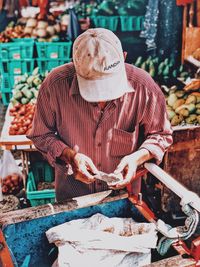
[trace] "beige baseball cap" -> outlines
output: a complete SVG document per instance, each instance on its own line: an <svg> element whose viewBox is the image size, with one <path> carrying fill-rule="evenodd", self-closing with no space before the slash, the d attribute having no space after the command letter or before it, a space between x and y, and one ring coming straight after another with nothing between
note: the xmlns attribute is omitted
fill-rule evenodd
<svg viewBox="0 0 200 267"><path fill-rule="evenodd" d="M119 98L128 92L132 92L133 90L128 81L127 78L124 61L124 56L120 40L118 38L112 31L102 28L96 28L94 29L90 29L78 36L73 45L73 60L77 75L78 84L81 96L88 102L97 102L113 100Z"/></svg>

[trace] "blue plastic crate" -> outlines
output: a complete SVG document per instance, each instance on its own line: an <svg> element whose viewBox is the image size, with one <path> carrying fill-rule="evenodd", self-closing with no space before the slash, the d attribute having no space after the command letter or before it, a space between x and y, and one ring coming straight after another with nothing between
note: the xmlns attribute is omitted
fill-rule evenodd
<svg viewBox="0 0 200 267"><path fill-rule="evenodd" d="M32 72L34 68L34 59L24 59L14 60L8 59L6 60L1 60L0 63L0 71L2 75L6 74L13 75L22 75L26 73L32 73Z"/></svg>
<svg viewBox="0 0 200 267"><path fill-rule="evenodd" d="M120 16L121 27L121 31L140 31L144 28L143 27L144 16Z"/></svg>
<svg viewBox="0 0 200 267"><path fill-rule="evenodd" d="M39 72L41 73L45 73L45 71L50 71L54 68L62 65L66 63L68 63L72 60L69 58L60 58L56 59L46 58L37 58L37 64L39 68Z"/></svg>
<svg viewBox="0 0 200 267"><path fill-rule="evenodd" d="M90 18L93 20L95 27L99 27L108 29L112 31L116 31L118 26L119 18L119 16L94 16Z"/></svg>
<svg viewBox="0 0 200 267"><path fill-rule="evenodd" d="M72 45L72 42L36 42L36 46L37 52L39 58L50 58L54 59L63 58L70 58Z"/></svg>
<svg viewBox="0 0 200 267"><path fill-rule="evenodd" d="M12 97L12 92L8 91L10 92L5 91L3 92L1 92L1 100L3 104L3 105L8 106L10 102L10 100Z"/></svg>
<svg viewBox="0 0 200 267"><path fill-rule="evenodd" d="M4 74L3 76L2 74L1 81L1 92L12 92L12 90L14 86L15 83L20 80L22 76L20 75L14 75Z"/></svg>
<svg viewBox="0 0 200 267"><path fill-rule="evenodd" d="M34 41L33 39L29 39L29 41L21 39L20 41L7 43L0 43L0 59L29 59L33 57Z"/></svg>
<svg viewBox="0 0 200 267"><path fill-rule="evenodd" d="M27 199L29 199L31 206L35 206L42 205L55 202L55 189L53 189L37 190L37 186L39 182L50 182L54 181L54 172L52 167L46 162L36 162L32 164L32 167L30 173L28 174L27 189L26 188Z"/></svg>

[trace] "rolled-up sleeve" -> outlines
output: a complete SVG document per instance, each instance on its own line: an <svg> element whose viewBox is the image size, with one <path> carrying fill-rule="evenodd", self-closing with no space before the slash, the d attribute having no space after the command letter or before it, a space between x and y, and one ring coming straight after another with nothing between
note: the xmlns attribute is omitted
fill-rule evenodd
<svg viewBox="0 0 200 267"><path fill-rule="evenodd" d="M145 107L143 115L142 124L144 131L145 141L141 144L140 148L144 148L148 150L153 156L158 164L162 161L164 154L168 147L172 144L173 140L172 135L172 130L170 122L169 122L166 110L166 105L164 96L159 87L156 84L153 91L149 90L149 94L146 106Z"/></svg>
<svg viewBox="0 0 200 267"><path fill-rule="evenodd" d="M36 106L36 110L34 116L32 129L29 135L27 135L27 138L31 139L36 148L39 150L52 166L55 166L56 159L60 157L63 151L67 146L64 142L60 140L56 133L56 115L50 103L50 92L51 86L47 77L41 87L39 93Z"/></svg>

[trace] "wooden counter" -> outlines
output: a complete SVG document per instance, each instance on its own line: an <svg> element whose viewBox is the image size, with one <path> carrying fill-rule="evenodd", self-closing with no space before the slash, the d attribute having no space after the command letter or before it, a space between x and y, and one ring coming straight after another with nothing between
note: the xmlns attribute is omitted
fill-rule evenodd
<svg viewBox="0 0 200 267"><path fill-rule="evenodd" d="M11 106L11 104L10 104L7 109L5 117L5 121L3 127L0 140L0 146L1 146L3 150L30 150L34 149L34 147L31 140L30 140L24 135L9 135L9 128L13 119L13 117L9 115L9 110Z"/></svg>

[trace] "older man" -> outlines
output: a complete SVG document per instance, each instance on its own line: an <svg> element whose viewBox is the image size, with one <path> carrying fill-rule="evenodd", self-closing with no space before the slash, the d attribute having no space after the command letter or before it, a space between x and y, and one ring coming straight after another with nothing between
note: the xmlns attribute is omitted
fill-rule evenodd
<svg viewBox="0 0 200 267"><path fill-rule="evenodd" d="M50 73L41 86L38 97L32 132L28 137L32 140L37 149L45 156L51 165L55 167L55 175L56 197L58 201L81 195L93 193L107 189L107 184L94 178L101 171L108 173L122 174L124 179L115 184L114 189L125 188L133 179L138 166L153 158L160 163L165 151L172 142L172 131L167 117L164 97L160 89L147 72L131 65L124 63L124 55L120 41L113 32L99 28L87 30L76 39L73 46L73 63L66 64L56 68ZM139 181L132 183L133 192L137 194L140 190ZM71 165L73 173L68 173Z"/></svg>

